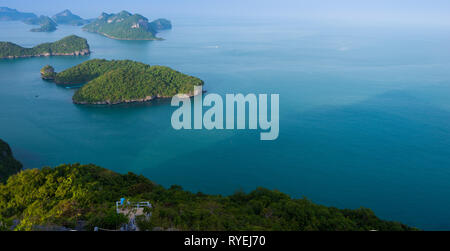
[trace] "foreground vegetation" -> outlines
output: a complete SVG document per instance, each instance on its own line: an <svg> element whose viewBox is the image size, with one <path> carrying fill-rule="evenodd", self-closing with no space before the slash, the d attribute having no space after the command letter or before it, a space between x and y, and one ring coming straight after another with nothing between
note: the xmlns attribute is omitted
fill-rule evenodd
<svg viewBox="0 0 450 251"><path fill-rule="evenodd" d="M9 42L0 42L0 58L13 58L26 57L45 56L68 55L85 55L90 53L89 46L86 39L73 35L64 38L58 41L52 43L48 43L40 44L32 48L25 48L13 43Z"/></svg>
<svg viewBox="0 0 450 251"><path fill-rule="evenodd" d="M141 102L150 100L161 97L171 97L181 93L188 94L193 92L194 86L203 85L203 81L197 78L176 71L168 67L160 66L152 66L141 63L128 60L109 60L93 59L56 74L54 81L59 84L76 84L87 83L74 94L73 101L80 104L113 104L133 102Z"/></svg>
<svg viewBox="0 0 450 251"><path fill-rule="evenodd" d="M122 175L94 165L67 164L53 168L47 167L40 169L26 170L11 176L5 184L0 184L0 228L7 230L13 228L17 230L33 230L40 229L44 226L62 226L72 228L84 221L84 230L93 230L95 226L108 229L117 229L123 224L127 222L127 218L115 212L114 202L124 197L132 201L149 201L153 204L152 215L148 220L144 217L137 220L141 230L167 229L190 230L280 230L331 231L346 230L357 231L374 230L387 231L416 230L403 224L381 220L369 209L345 210L317 205L306 199L293 199L281 192L260 188L250 193L238 192L230 196L210 195L185 191L179 186L173 186L168 189L154 183L141 175L130 173Z"/></svg>

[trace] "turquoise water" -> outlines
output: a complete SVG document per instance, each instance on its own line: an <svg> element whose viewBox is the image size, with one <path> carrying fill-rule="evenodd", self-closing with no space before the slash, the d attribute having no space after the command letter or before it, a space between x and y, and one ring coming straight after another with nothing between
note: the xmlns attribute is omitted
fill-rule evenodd
<svg viewBox="0 0 450 251"><path fill-rule="evenodd" d="M318 203L343 208L369 207L384 219L396 220L425 229L450 229L450 49L450 31L442 28L349 27L298 22L245 20L181 20L174 20L174 29L160 34L166 41L150 42L117 41L81 31L78 27L60 26L55 33L30 33L30 26L14 22L0 22L0 41L10 41L26 46L59 39L67 35L76 34L88 39L94 53L89 57L64 57L0 60L0 137L10 143L18 159L28 168L74 162L93 163L123 173L130 171L143 174L161 185L179 184L194 192L230 194L239 189L248 191L260 186L280 190L296 197L305 196ZM209 93L280 93L280 138L272 142L259 142L259 131L174 131L169 119L174 110L167 101L110 107L80 106L72 104L71 97L74 91L40 80L39 69L49 63L59 71L91 58L131 59L154 65L165 65L203 79Z"/></svg>

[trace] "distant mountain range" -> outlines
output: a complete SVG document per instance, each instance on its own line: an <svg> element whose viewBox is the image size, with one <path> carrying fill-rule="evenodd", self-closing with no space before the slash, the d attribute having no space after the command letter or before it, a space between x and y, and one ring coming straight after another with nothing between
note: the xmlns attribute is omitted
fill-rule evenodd
<svg viewBox="0 0 450 251"><path fill-rule="evenodd" d="M23 20L36 18L38 17L33 13L30 13L20 12L15 9L13 9L5 7L0 7L0 21L25 21Z"/></svg>
<svg viewBox="0 0 450 251"><path fill-rule="evenodd" d="M33 13L28 13L22 12L6 7L0 7L0 21L22 21L27 24L34 25L39 25L42 27L33 29L30 31L37 32L48 32L55 31L58 24L80 26L89 23L89 20L82 19L80 16L74 14L69 10L65 10L51 17L41 15L40 17Z"/></svg>
<svg viewBox="0 0 450 251"><path fill-rule="evenodd" d="M124 40L162 40L155 35L160 31L170 29L172 28L171 21L161 18L151 22L145 17L139 14L132 14L126 11L122 11L116 14L111 14L103 13L96 19L84 19L67 9L50 17L42 15L38 17L35 13L27 13L6 7L0 7L0 21L21 21L27 24L34 25L39 25L42 27L30 29L34 32L51 32L56 30L58 25L64 25L83 26L83 30L90 32L97 33L113 39Z"/></svg>
<svg viewBox="0 0 450 251"><path fill-rule="evenodd" d="M69 10L65 10L53 16L52 18L57 24L61 24L79 26L84 25L88 23L89 23L89 21L81 18L80 16L74 14Z"/></svg>
<svg viewBox="0 0 450 251"><path fill-rule="evenodd" d="M152 22L151 22L144 16L137 14L132 14L126 11L122 11L117 14L111 14L103 13L95 20L83 27L85 31L97 33L113 39L124 40L160 40L156 37L156 33L161 30L172 28L171 21L164 19L158 19Z"/></svg>

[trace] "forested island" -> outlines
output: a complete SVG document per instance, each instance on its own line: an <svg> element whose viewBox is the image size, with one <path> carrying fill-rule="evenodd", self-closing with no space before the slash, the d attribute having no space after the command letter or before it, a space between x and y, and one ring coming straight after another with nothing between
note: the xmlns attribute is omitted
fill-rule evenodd
<svg viewBox="0 0 450 251"><path fill-rule="evenodd" d="M52 168L32 169L20 171L22 165L13 159L9 146L0 139L0 230L23 230L74 229L91 231L96 227L115 230L128 222L128 218L115 210L115 202L124 197L131 201L150 201L152 205L150 218L143 217L136 219L140 230L216 230L235 231L244 230L315 231L367 231L371 230L388 231L400 231L417 230L403 224L379 219L370 209L361 208L356 210L340 209L318 205L305 198L295 200L282 192L259 188L249 193L237 192L230 196L208 195L200 192L194 193L183 190L180 186L174 185L167 189L142 176L131 173L121 174L93 165L67 164Z"/></svg>
<svg viewBox="0 0 450 251"><path fill-rule="evenodd" d="M67 9L57 14L51 17L57 24L69 25L76 26L86 25L85 24L89 23L89 21L84 19L77 15L73 14L70 10Z"/></svg>
<svg viewBox="0 0 450 251"><path fill-rule="evenodd" d="M114 104L140 102L149 101L158 98L169 98L179 94L193 95L194 87L204 85L203 81L195 77L187 75L164 66L152 66L137 62L128 60L114 60L110 61L102 59L94 59L82 63L59 73L53 73L45 74L47 78L53 74L53 81L58 84L86 84L76 91L73 97L73 102L77 104ZM49 65L44 72L52 72Z"/></svg>
<svg viewBox="0 0 450 251"><path fill-rule="evenodd" d="M89 46L86 39L73 35L71 35L60 40L52 43L46 43L40 44L32 48L25 48L13 43L9 42L0 42L0 58L24 58L29 57L52 56L66 56L89 55L90 53Z"/></svg>
<svg viewBox="0 0 450 251"><path fill-rule="evenodd" d="M161 40L155 36L159 30L170 29L172 28L170 21L165 19L158 19L149 23L149 20L141 15L137 14L132 14L126 11L123 11L117 14L111 14L103 13L94 21L83 27L83 30L90 32L97 33L113 39L124 40Z"/></svg>
<svg viewBox="0 0 450 251"><path fill-rule="evenodd" d="M155 20L151 22L145 17L139 14L132 14L126 11L122 11L116 14L111 14L103 13L96 19L84 19L67 9L50 17L46 16L38 16L33 13L26 13L5 7L0 7L0 21L22 21L27 24L34 25L39 25L42 27L30 29L34 32L51 32L56 30L58 25L67 25L80 26L84 25L83 30L90 32L97 33L113 39L124 40L162 40L155 35L160 31L163 30L171 29L172 25L169 20L161 18Z"/></svg>
<svg viewBox="0 0 450 251"><path fill-rule="evenodd" d="M46 16L41 16L37 18L33 18L24 20L24 23L32 25L39 25L42 27L38 28L34 28L29 31L36 32L51 32L56 30L57 24L50 18Z"/></svg>

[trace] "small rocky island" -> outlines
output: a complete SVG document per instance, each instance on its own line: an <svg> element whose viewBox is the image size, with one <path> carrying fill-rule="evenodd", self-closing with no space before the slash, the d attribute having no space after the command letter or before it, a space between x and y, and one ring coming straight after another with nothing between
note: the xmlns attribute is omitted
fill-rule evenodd
<svg viewBox="0 0 450 251"><path fill-rule="evenodd" d="M52 66L48 65L47 65L43 67L40 72L41 74L42 79L47 80L54 80L56 74L54 68Z"/></svg>
<svg viewBox="0 0 450 251"><path fill-rule="evenodd" d="M194 86L201 86L205 83L198 78L184 74L164 66L152 66L138 62L127 60L114 60L110 61L101 59L94 59L82 63L59 73L55 73L53 67L49 66L45 66L41 71L42 78L48 80L52 80L57 84L84 84L81 88L76 91L73 97L73 102L77 104L96 104L94 105L106 104L111 105L125 103L144 102L160 98L170 98L181 93L190 96L194 95Z"/></svg>
<svg viewBox="0 0 450 251"><path fill-rule="evenodd" d="M90 51L89 46L86 39L73 35L71 35L60 40L52 43L48 43L40 44L32 48L25 48L13 43L9 42L0 42L0 59L4 59L7 58L11 59L16 58L39 57L44 56L68 56L89 55Z"/></svg>
<svg viewBox="0 0 450 251"><path fill-rule="evenodd" d="M156 33L161 30L171 29L172 25L170 21L165 19L158 19L152 22L143 16L138 14L132 14L126 11L123 11L117 14L112 14L102 13L97 19L83 27L83 30L90 32L97 33L113 39L124 40L162 40L156 37Z"/></svg>

